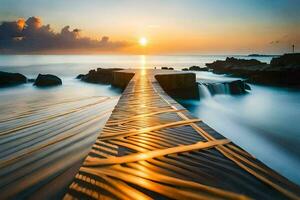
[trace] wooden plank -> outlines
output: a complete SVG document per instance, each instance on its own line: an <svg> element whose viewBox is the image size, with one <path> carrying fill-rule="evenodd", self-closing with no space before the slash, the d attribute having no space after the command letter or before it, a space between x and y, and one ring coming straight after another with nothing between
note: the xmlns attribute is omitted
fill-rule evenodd
<svg viewBox="0 0 300 200"><path fill-rule="evenodd" d="M94 147L83 164L66 194L64 199L102 199L223 199L299 199L299 187L275 172L253 157L247 152L237 146L192 115L164 92L154 77L157 73L171 73L157 70L146 70L142 73L138 70L128 70L123 73L135 73L133 79L129 82L105 127L95 143ZM108 152L112 155L106 156L94 157L95 153L100 155L102 150L104 155Z"/></svg>

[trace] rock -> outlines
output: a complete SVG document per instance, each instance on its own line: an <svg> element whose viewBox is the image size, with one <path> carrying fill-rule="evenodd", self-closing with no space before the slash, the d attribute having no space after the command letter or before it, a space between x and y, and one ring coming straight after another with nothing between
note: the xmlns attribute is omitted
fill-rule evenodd
<svg viewBox="0 0 300 200"><path fill-rule="evenodd" d="M196 66L193 66L189 67L189 70L192 71L207 71L210 70L206 67L200 68L202 67Z"/></svg>
<svg viewBox="0 0 300 200"><path fill-rule="evenodd" d="M282 86L295 86L300 87L300 53L296 53L292 54L285 54L282 56L272 59L270 64L267 64L254 59L249 60L232 58L228 58L224 61L216 61L212 63L207 63L206 66L213 70L214 73L222 73L233 74L231 75L247 78L249 82L255 83L268 84Z"/></svg>
<svg viewBox="0 0 300 200"><path fill-rule="evenodd" d="M84 74L80 74L75 78L78 79L82 79L85 75Z"/></svg>
<svg viewBox="0 0 300 200"><path fill-rule="evenodd" d="M252 88L243 80L239 80L231 81L221 82L217 80L205 80L202 79L198 80L200 85L200 96L206 96L205 91L201 90L201 88L204 89L201 86L207 87L211 95L222 94L245 94Z"/></svg>
<svg viewBox="0 0 300 200"><path fill-rule="evenodd" d="M90 70L88 74L85 75L81 74L77 76L77 78L83 81L93 83L110 84L113 82L113 72L118 71L123 69L119 68L113 68L107 69L97 68L97 70Z"/></svg>
<svg viewBox="0 0 300 200"><path fill-rule="evenodd" d="M270 64L271 66L271 67L275 68L279 67L282 71L282 69L291 70L296 70L294 71L300 70L300 53L295 53L293 54L285 54L282 56L275 58L272 59Z"/></svg>
<svg viewBox="0 0 300 200"><path fill-rule="evenodd" d="M187 68L183 68L182 71L189 71L189 69Z"/></svg>
<svg viewBox="0 0 300 200"><path fill-rule="evenodd" d="M54 75L48 74L44 74L46 75L39 74L34 83L34 85L41 87L48 86L53 86L60 85L62 84L62 80L58 77Z"/></svg>
<svg viewBox="0 0 300 200"><path fill-rule="evenodd" d="M231 94L242 94L246 93L246 89L247 91L246 87L249 88L250 88L250 86L246 84L245 83L245 82L241 80L238 80L234 81L227 83L229 87L229 90Z"/></svg>
<svg viewBox="0 0 300 200"><path fill-rule="evenodd" d="M206 63L206 66L211 69L216 73L229 73L240 74L251 73L251 72L259 70L266 66L267 64L254 59L247 60L245 59L238 59L231 57L227 57L225 61L220 61L218 60L212 63Z"/></svg>
<svg viewBox="0 0 300 200"><path fill-rule="evenodd" d="M172 67L161 67L162 70L174 70L174 68Z"/></svg>
<svg viewBox="0 0 300 200"><path fill-rule="evenodd" d="M4 72L0 71L0 86L6 86L22 84L27 82L27 78L23 75L19 73L14 73Z"/></svg>

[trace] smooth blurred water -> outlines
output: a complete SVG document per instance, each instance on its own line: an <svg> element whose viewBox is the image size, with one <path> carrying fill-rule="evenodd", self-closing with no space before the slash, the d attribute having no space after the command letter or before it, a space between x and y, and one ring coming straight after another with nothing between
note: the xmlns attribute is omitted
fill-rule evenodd
<svg viewBox="0 0 300 200"><path fill-rule="evenodd" d="M2 191L0 199L13 197L16 199L22 199L30 197L41 199L60 199L73 178L97 137L117 102L120 95L120 91L108 85L102 85L85 83L74 78L79 72L86 73L89 68L82 68L77 71L72 69L71 65L66 68L61 59L60 64L50 64L41 57L37 56L25 56L26 59L18 59L24 56L0 56L0 71L7 71L23 73L29 78L34 78L40 73L49 73L57 75L62 79L63 85L54 87L40 88L33 86L31 82L17 86L0 88L0 190ZM40 64L36 65L36 60L39 60ZM13 63L18 63L18 65L9 65ZM21 66L22 60L26 61Z"/></svg>
<svg viewBox="0 0 300 200"><path fill-rule="evenodd" d="M14 87L0 88L0 162L6 162L11 163L0 169L0 189L14 194L18 193L19 197L26 197L30 194L52 199L61 197L62 188L65 189L78 169L82 160L86 155L109 115L108 110L112 110L121 93L107 85L88 84L75 79L78 74L87 72L91 69L99 67L108 68L114 67L135 68L173 67L178 70L195 65L203 66L208 62L226 59L226 56L126 56L109 55L101 56L63 55L47 55L43 56L29 55L12 56L8 55L0 55L0 71L15 72L21 73L30 78L34 78L40 73L47 73L59 76L63 82L62 86L40 89L29 83ZM221 133L251 153L272 168L276 170L295 182L300 183L300 175L297 170L300 165L300 152L299 148L300 140L300 90L251 85L252 89L249 94L232 96L227 94L211 95L208 90L200 101L179 101L192 112ZM202 79L220 81L234 80L230 77L213 74L209 72L197 72L197 77ZM271 57L256 57L261 61L270 62ZM8 161L19 155L23 157L17 162ZM47 196L50 187L53 192L53 197ZM32 150L29 155L25 157L27 150ZM97 117L97 123L93 121L92 116ZM249 57L235 56L236 57L250 59Z"/></svg>
<svg viewBox="0 0 300 200"><path fill-rule="evenodd" d="M196 116L200 118L213 128L249 152L267 165L296 183L300 184L300 175L299 171L300 163L300 89L283 88L277 87L263 86L251 84L252 91L245 95L230 95L225 91L216 95L212 95L208 89L204 85L200 86L200 100L177 100L184 106L192 112ZM219 81L237 80L232 78L221 75L216 75L209 72L197 72L197 78Z"/></svg>
<svg viewBox="0 0 300 200"><path fill-rule="evenodd" d="M161 55L155 56L133 55L128 56L126 55L0 55L0 70L14 72L19 72L29 76L35 76L39 73L51 73L66 76L75 76L80 73L86 73L89 69L98 67L109 68L115 67L128 68L152 68L156 67L159 68L164 66L169 67L173 67L176 69L181 70L182 68L189 67L193 65L204 67L205 63L209 63L218 60L225 60L227 56L211 56L207 55L203 56L190 55L192 56ZM234 56L238 58L251 59L257 59L266 62L270 62L271 57L258 57Z"/></svg>

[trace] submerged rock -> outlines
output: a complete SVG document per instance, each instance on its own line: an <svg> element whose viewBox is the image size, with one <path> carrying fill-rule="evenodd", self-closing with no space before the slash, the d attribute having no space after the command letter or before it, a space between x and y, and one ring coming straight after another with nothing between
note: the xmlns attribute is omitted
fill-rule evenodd
<svg viewBox="0 0 300 200"><path fill-rule="evenodd" d="M60 85L62 84L62 80L58 77L54 75L48 74L42 75L44 74L39 74L34 83L34 85L41 87L46 86L53 86Z"/></svg>
<svg viewBox="0 0 300 200"><path fill-rule="evenodd" d="M27 82L27 78L23 75L19 73L14 73L4 72L0 71L0 86L6 86L22 84Z"/></svg>

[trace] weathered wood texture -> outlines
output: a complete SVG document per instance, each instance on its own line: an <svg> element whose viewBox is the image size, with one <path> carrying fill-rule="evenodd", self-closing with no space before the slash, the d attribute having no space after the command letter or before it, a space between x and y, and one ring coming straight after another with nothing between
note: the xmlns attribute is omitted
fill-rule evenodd
<svg viewBox="0 0 300 200"><path fill-rule="evenodd" d="M250 198L261 199L299 199L299 187L267 167L249 154L193 116L185 109L166 94L155 80L153 71L148 71L141 73L137 72L126 88L105 127L93 146L65 196L65 199L202 199L246 199Z"/></svg>

